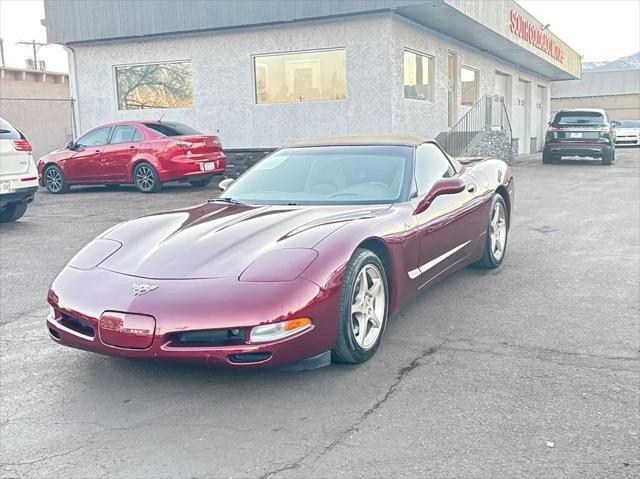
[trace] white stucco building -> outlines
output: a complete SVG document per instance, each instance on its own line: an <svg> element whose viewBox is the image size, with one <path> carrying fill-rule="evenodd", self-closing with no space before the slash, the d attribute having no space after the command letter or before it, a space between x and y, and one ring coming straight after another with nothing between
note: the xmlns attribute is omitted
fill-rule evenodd
<svg viewBox="0 0 640 479"><path fill-rule="evenodd" d="M485 95L503 98L513 136L519 139L519 152L540 148L549 114L549 81L579 78L581 74L580 56L513 1L476 2L469 0L347 0L343 1L247 0L209 2L202 0L175 2L147 1L111 2L105 0L66 2L44 0L49 41L65 44L70 50L70 80L80 131L114 120L164 118L183 122L203 131L219 135L226 149L272 148L291 141L320 136L387 133L417 133L435 137L457 123Z"/></svg>

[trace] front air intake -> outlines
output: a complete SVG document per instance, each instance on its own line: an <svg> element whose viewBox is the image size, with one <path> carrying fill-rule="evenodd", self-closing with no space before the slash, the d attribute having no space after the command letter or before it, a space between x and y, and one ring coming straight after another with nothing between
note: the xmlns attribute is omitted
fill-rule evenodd
<svg viewBox="0 0 640 479"><path fill-rule="evenodd" d="M243 353L230 355L228 358L230 362L235 363L257 363L266 361L271 358L272 354L268 352L260 352L258 353Z"/></svg>

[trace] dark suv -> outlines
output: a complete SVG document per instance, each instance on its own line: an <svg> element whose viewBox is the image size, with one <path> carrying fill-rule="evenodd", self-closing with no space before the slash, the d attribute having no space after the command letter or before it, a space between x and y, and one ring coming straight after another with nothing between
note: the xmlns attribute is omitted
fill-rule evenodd
<svg viewBox="0 0 640 479"><path fill-rule="evenodd" d="M552 163L553 159L559 159L563 156L575 156L601 158L602 165L611 165L615 160L615 133L614 128L617 123L608 121L605 111L600 109L574 109L572 110L562 110L557 112L547 131L543 153L543 163Z"/></svg>

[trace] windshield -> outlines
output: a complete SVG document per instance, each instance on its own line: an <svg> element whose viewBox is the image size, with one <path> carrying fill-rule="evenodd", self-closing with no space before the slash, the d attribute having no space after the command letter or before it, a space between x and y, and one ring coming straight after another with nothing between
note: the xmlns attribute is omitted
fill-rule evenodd
<svg viewBox="0 0 640 479"><path fill-rule="evenodd" d="M282 149L278 151L256 164L228 188L222 196L242 203L261 204L382 204L400 201L406 190L405 184L410 172L413 149L405 146L326 146Z"/></svg>
<svg viewBox="0 0 640 479"><path fill-rule="evenodd" d="M620 126L617 128L640 128L640 120L620 120Z"/></svg>
<svg viewBox="0 0 640 479"><path fill-rule="evenodd" d="M168 123L164 122L162 123L143 123L146 127L153 130L162 136L167 137L178 136L197 135L199 136L204 134L186 125L179 123Z"/></svg>
<svg viewBox="0 0 640 479"><path fill-rule="evenodd" d="M554 123L558 125L568 125L591 124L595 124L600 125L604 124L604 119L602 114L597 112L561 112L555 115Z"/></svg>

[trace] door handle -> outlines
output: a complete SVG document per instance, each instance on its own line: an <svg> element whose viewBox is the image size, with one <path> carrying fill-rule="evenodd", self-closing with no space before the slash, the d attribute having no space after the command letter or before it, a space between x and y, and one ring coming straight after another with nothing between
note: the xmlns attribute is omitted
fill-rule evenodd
<svg viewBox="0 0 640 479"><path fill-rule="evenodd" d="M128 148L131 150L135 149L135 147L136 146L132 145Z"/></svg>
<svg viewBox="0 0 640 479"><path fill-rule="evenodd" d="M472 183L469 183L467 186L467 191L471 193L474 193L476 190L476 185Z"/></svg>

